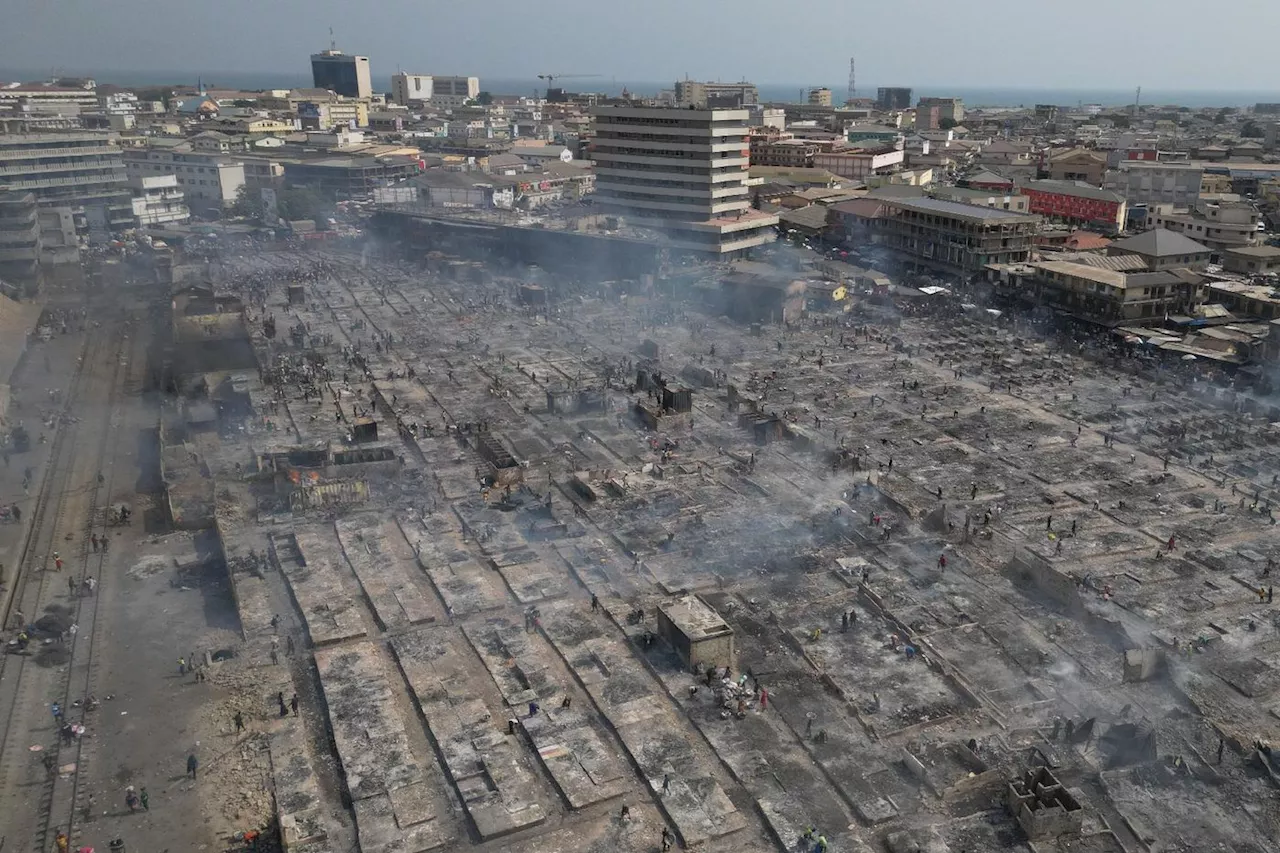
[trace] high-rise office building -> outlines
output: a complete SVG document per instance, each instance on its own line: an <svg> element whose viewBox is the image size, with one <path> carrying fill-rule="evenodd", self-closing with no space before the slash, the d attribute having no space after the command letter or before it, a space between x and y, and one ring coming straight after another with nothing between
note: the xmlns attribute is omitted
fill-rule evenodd
<svg viewBox="0 0 1280 853"><path fill-rule="evenodd" d="M911 105L913 93L911 87L878 87L877 92L877 107L884 111L908 109Z"/></svg>
<svg viewBox="0 0 1280 853"><path fill-rule="evenodd" d="M595 203L609 212L621 214L627 223L664 232L673 247L721 256L732 255L773 240L777 216L752 209L747 182L749 175L749 113L746 109L726 110L602 106L592 109L593 139L588 151L596 166Z"/></svg>
<svg viewBox="0 0 1280 853"><path fill-rule="evenodd" d="M369 98L372 94L371 72L368 57L347 55L336 49L332 48L311 56L314 87L327 89L343 96L357 98Z"/></svg>

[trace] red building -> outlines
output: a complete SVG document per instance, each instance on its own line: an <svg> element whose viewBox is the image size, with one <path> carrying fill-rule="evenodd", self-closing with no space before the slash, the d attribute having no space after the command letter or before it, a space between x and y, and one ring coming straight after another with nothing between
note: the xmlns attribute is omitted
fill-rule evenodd
<svg viewBox="0 0 1280 853"><path fill-rule="evenodd" d="M1096 227L1108 233L1116 233L1123 230L1128 206L1123 196L1082 182L1042 180L1025 182L1020 187L1020 192L1030 198L1029 210L1053 221Z"/></svg>

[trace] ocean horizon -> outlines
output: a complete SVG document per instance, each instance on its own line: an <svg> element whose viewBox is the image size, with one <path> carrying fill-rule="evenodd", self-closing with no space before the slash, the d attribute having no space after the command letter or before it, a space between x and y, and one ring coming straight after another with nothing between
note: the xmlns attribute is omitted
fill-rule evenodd
<svg viewBox="0 0 1280 853"><path fill-rule="evenodd" d="M928 84L913 87L913 100L923 97L960 97L967 107L1029 107L1039 103L1063 106L1098 104L1108 108L1133 105L1136 90L1057 87L1005 87ZM58 76L92 78L98 82L129 86L194 85L201 81L206 87L250 90L306 87L312 84L309 72L262 72L227 70L119 71L58 69ZM1280 101L1280 92L1273 90L1214 90L1142 88L1141 104L1174 105L1190 107L1252 107L1255 103ZM570 91L598 92L615 97L625 89L633 94L650 95L672 87L674 82L624 80L602 76L589 78L566 78L561 85ZM830 88L837 103L842 102L848 85L814 84L757 83L762 102L797 102L809 88L825 85ZM480 77L482 90L504 95L532 95L545 91L546 82L534 78ZM0 68L0 81L35 81L54 76L49 70ZM374 87L380 91L390 91L390 72L374 74ZM858 89L859 97L875 97L876 86Z"/></svg>

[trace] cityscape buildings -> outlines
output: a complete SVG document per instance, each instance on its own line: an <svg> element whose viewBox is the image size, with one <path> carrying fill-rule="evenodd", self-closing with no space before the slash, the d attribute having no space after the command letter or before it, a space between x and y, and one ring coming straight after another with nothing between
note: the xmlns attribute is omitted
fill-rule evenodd
<svg viewBox="0 0 1280 853"><path fill-rule="evenodd" d="M874 100L822 87L681 79L668 88L544 69L522 81L370 70L444 67L442 53L355 57L332 48L311 57L312 87L202 71L156 86L67 77L0 83L0 698L0 840L42 850L263 849L315 853L733 850L737 853L1134 853L1278 849L1279 626L1271 585L1280 553L1280 106L1201 106L1039 91L995 105L973 88L879 87ZM520 21L575 38L574 18L529 6ZM435 7L377 20L382 28L444 27ZM734 77L768 68L744 39ZM497 43L491 14L465 43ZM571 50L547 69L587 69ZM527 41L502 48L532 68ZM475 51L456 71L491 68Z"/></svg>

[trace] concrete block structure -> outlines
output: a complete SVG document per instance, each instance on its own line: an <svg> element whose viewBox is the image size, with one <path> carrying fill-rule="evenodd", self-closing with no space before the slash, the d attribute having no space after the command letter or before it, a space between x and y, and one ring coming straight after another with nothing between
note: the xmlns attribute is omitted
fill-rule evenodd
<svg viewBox="0 0 1280 853"><path fill-rule="evenodd" d="M747 110L685 109L633 107L598 107L592 111L594 139L588 149L596 165L596 204L627 219L629 224L652 228L665 234L672 247L721 256L735 254L773 241L777 216L751 209L747 183L750 162L748 114Z"/></svg>
<svg viewBox="0 0 1280 853"><path fill-rule="evenodd" d="M732 627L709 605L699 595L688 595L659 607L657 620L658 634L672 646L691 670L700 671L710 666L723 667L733 665L735 657L734 633Z"/></svg>
<svg viewBox="0 0 1280 853"><path fill-rule="evenodd" d="M1023 776L1010 782L1006 790L1006 806L1032 841L1050 839L1067 834L1080 832L1083 824L1083 811L1081 805L1062 785L1048 768L1040 767L1026 772Z"/></svg>

